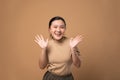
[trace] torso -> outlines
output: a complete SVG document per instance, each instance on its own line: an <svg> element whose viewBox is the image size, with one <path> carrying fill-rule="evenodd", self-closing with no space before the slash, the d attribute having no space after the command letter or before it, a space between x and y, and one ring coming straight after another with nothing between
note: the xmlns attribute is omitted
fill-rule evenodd
<svg viewBox="0 0 120 80"><path fill-rule="evenodd" d="M66 38L65 38L60 42L58 42L52 39L49 41L48 46L48 58L49 62L48 66L48 70L53 73L60 75L66 75L70 73L71 73L71 66L72 62L70 49L69 42L70 39Z"/></svg>

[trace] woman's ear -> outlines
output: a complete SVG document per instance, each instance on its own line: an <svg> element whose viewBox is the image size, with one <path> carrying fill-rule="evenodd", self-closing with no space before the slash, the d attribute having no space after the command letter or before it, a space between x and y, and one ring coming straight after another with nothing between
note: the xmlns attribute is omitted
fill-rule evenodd
<svg viewBox="0 0 120 80"><path fill-rule="evenodd" d="M50 28L48 28L48 32L50 32Z"/></svg>
<svg viewBox="0 0 120 80"><path fill-rule="evenodd" d="M51 29L49 27L48 31L50 35L51 33Z"/></svg>

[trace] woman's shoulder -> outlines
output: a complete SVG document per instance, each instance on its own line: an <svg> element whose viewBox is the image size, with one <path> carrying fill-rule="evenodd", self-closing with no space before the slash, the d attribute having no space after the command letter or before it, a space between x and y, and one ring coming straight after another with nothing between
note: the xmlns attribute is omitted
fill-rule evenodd
<svg viewBox="0 0 120 80"><path fill-rule="evenodd" d="M70 38L65 36L64 37L62 41L65 42L69 42L70 40Z"/></svg>
<svg viewBox="0 0 120 80"><path fill-rule="evenodd" d="M49 44L55 44L53 43L58 44L62 44L70 41L70 38L65 36L60 40L58 41L53 40L55 39L50 38L48 41Z"/></svg>
<svg viewBox="0 0 120 80"><path fill-rule="evenodd" d="M69 37L65 37L66 42L67 41L70 41L70 38Z"/></svg>

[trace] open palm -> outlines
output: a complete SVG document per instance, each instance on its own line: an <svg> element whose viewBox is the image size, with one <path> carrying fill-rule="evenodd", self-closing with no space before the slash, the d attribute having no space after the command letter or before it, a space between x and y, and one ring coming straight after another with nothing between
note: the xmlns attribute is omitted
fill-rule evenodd
<svg viewBox="0 0 120 80"><path fill-rule="evenodd" d="M42 35L39 36L38 34L36 37L35 35L35 42L42 48L46 48L48 44L48 39L46 40L45 41Z"/></svg>
<svg viewBox="0 0 120 80"><path fill-rule="evenodd" d="M74 38L71 38L70 41L70 47L73 48L79 44L79 42L81 42L83 37L81 36L83 35L79 35Z"/></svg>

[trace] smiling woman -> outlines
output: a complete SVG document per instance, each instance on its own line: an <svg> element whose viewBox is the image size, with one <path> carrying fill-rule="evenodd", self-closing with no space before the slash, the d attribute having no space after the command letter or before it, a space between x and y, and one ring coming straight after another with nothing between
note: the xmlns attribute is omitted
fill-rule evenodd
<svg viewBox="0 0 120 80"><path fill-rule="evenodd" d="M44 40L43 36L41 35L39 36L38 34L35 38L35 42L42 48L42 53L40 55L39 63L40 69L44 69L46 66L48 71L45 74L43 78L43 80L74 80L73 76L71 72L71 65L73 64L77 67L79 68L81 63L79 56L79 52L80 53L77 47L78 43L82 41L82 37L83 36L79 35L74 38L70 38L70 39L64 36L64 34L66 30L66 23L64 19L61 17L58 16L54 17L50 20L49 25L50 39Z"/></svg>
<svg viewBox="0 0 120 80"><path fill-rule="evenodd" d="M55 18L51 19L51 21L50 21L51 23L50 23L51 25L49 26L49 31L51 33L51 36L53 39L55 39L55 40L60 40L63 37L64 34L66 29L66 24L65 24L65 21L61 17L55 17ZM55 19L53 20L53 19ZM52 22L51 21L52 21Z"/></svg>

